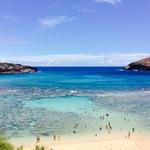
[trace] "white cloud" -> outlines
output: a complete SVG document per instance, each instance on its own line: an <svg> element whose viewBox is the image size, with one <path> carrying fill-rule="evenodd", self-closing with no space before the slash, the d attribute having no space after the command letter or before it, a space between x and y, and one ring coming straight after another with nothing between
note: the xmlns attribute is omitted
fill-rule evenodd
<svg viewBox="0 0 150 150"><path fill-rule="evenodd" d="M8 20L13 21L17 21L17 18L13 16L9 15L5 15L3 16L2 17L2 18Z"/></svg>
<svg viewBox="0 0 150 150"><path fill-rule="evenodd" d="M56 16L58 17L49 17L41 19L38 20L41 26L45 28L50 28L58 25L61 24L72 21L73 20L77 18L74 17L60 16Z"/></svg>
<svg viewBox="0 0 150 150"><path fill-rule="evenodd" d="M28 44L28 42L18 37L8 37L4 38L0 38L0 44Z"/></svg>
<svg viewBox="0 0 150 150"><path fill-rule="evenodd" d="M19 63L27 65L40 66L121 66L126 65L134 61L150 56L150 53L111 53L107 54L105 53L103 54L97 54L93 55L89 54L73 54L55 55L51 55L33 56L24 56L14 57L0 58L0 61L7 62Z"/></svg>
<svg viewBox="0 0 150 150"><path fill-rule="evenodd" d="M108 3L114 5L118 4L116 3L121 3L123 1L121 0L94 0L98 3Z"/></svg>

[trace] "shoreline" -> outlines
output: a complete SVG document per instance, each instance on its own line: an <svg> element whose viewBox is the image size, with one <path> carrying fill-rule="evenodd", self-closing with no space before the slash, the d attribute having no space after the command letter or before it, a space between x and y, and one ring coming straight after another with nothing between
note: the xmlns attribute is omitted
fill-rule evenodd
<svg viewBox="0 0 150 150"><path fill-rule="evenodd" d="M60 137L59 141L58 139L54 140L52 138L48 137L40 137L40 142L38 143L36 143L35 139L29 138L24 140L20 138L20 142L22 140L25 142L20 144L18 139L16 145L12 140L11 142L17 147L23 144L24 150L32 150L34 149L36 145L42 146L46 149L44 150L148 150L150 149L150 145L149 140L150 142L150 136L148 135L136 134L136 133L131 135L131 137L125 137L125 134L121 134L116 133L112 134L100 134L96 136L84 135L67 136L61 137Z"/></svg>

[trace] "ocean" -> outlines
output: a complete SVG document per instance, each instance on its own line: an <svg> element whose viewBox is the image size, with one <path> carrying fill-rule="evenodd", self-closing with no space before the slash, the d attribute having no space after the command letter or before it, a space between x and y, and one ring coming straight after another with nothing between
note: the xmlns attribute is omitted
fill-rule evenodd
<svg viewBox="0 0 150 150"><path fill-rule="evenodd" d="M73 135L75 129L76 134L97 134L100 132L100 128L104 128L107 123L111 123L113 132L127 132L133 128L139 133L144 134L150 133L150 72L140 72L126 71L122 70L122 67L39 67L39 73L8 75L0 75L0 133L8 138L25 137L47 136L55 134L64 135ZM79 127L76 130L73 126L77 123ZM100 119L103 115L104 120Z"/></svg>

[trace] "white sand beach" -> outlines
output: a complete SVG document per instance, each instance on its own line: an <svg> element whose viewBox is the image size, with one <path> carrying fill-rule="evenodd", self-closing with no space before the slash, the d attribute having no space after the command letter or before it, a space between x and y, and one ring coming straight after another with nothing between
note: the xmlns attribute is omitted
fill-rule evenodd
<svg viewBox="0 0 150 150"><path fill-rule="evenodd" d="M112 135L104 135L98 136L100 135L94 136L76 136L72 138L63 138L58 141L59 140L54 141L47 137L43 138L41 138L41 140L39 144L33 144L31 140L28 139L28 141L24 141L25 144L23 144L25 150L32 150L37 145L42 146L47 150L150 150L150 137L145 135L146 136L137 135L133 135L129 138L127 138L123 135L119 135L116 134ZM28 143L28 145L26 144ZM19 141L18 142L19 144Z"/></svg>

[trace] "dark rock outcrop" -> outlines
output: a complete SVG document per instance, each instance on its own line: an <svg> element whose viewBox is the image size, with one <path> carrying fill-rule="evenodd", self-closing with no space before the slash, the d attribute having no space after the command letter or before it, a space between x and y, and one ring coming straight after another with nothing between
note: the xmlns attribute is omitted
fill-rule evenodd
<svg viewBox="0 0 150 150"><path fill-rule="evenodd" d="M34 67L26 66L19 64L5 63L1 63L0 61L0 74L15 74L24 73L28 73L37 72L38 70L38 69Z"/></svg>
<svg viewBox="0 0 150 150"><path fill-rule="evenodd" d="M124 70L128 70L139 71L150 71L150 57L143 59L132 63L125 67L124 66Z"/></svg>

